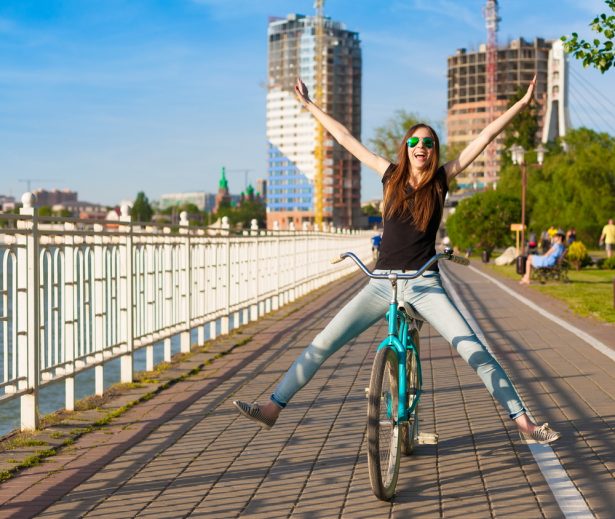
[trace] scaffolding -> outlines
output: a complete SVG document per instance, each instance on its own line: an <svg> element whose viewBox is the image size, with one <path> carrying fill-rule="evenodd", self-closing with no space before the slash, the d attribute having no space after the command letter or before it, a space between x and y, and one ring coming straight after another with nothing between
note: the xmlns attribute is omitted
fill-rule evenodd
<svg viewBox="0 0 615 519"><path fill-rule="evenodd" d="M324 0L316 0L315 5L316 10L315 27L315 103L319 106L324 109L323 102L324 97L323 86L324 73L323 69L324 63L323 54L325 50L324 39ZM323 180L324 172L324 128L318 121L316 124L316 138L314 154L315 158L314 195L314 207L315 211L314 218L314 223L321 227L323 220L324 184Z"/></svg>

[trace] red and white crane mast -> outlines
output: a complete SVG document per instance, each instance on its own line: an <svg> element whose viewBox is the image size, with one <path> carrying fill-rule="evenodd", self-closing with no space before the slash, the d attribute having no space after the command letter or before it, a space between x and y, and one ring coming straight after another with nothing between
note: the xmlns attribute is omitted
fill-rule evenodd
<svg viewBox="0 0 615 519"><path fill-rule="evenodd" d="M497 87L497 39L498 23L500 19L498 16L498 4L497 0L487 0L483 13L485 18L487 33L486 62L486 109L487 117L489 122L493 121L496 117ZM496 167L497 157L495 140L486 148L485 167L485 183L493 182L497 174Z"/></svg>

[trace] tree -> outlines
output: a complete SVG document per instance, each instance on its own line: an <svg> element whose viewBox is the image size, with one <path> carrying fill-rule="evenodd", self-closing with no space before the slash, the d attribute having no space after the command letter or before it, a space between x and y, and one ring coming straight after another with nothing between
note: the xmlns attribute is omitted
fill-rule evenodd
<svg viewBox="0 0 615 519"><path fill-rule="evenodd" d="M577 59L582 60L584 67L593 66L603 73L610 68L613 64L615 57L613 46L613 41L615 34L615 15L608 15L604 13L595 17L589 25L593 31L604 35L604 42L597 38L590 42L579 38L577 33L573 32L571 37L562 36L561 39L564 43L564 48L566 52L571 54ZM604 0L609 8L615 12L615 0Z"/></svg>
<svg viewBox="0 0 615 519"><path fill-rule="evenodd" d="M381 216L381 214L379 208L371 204L367 204L367 205L361 207L361 211L363 215L368 216Z"/></svg>
<svg viewBox="0 0 615 519"><path fill-rule="evenodd" d="M54 214L53 213L51 206L45 205L38 208L38 215L41 217L50 217Z"/></svg>
<svg viewBox="0 0 615 519"><path fill-rule="evenodd" d="M140 222L150 222L153 214L153 210L151 206L147 197L144 192L139 192L133 204L131 211L132 220Z"/></svg>
<svg viewBox="0 0 615 519"><path fill-rule="evenodd" d="M563 151L560 146L555 146L546 154L544 167L528 169L528 204L530 204L530 226L539 230L554 225L561 228L576 227L578 239L588 244L596 244L601 228L615 210L615 138L605 133L600 133L584 128L568 131L564 138L568 151Z"/></svg>
<svg viewBox="0 0 615 519"><path fill-rule="evenodd" d="M455 211L446 221L447 232L453 244L462 249L477 248L491 252L495 247L507 246L513 242L509 224L519 222L520 218L520 207L519 200L496 191L486 191L462 200L458 205Z"/></svg>
<svg viewBox="0 0 615 519"><path fill-rule="evenodd" d="M221 204L215 216L216 220L227 216L231 225L237 226L243 228L249 228L251 224L251 219L256 219L260 228L266 226L266 207L264 201L258 197L252 200L248 199L243 200L238 206L232 206L229 204Z"/></svg>
<svg viewBox="0 0 615 519"><path fill-rule="evenodd" d="M530 229L538 233L552 225L564 229L575 227L579 238L590 244L595 244L602 224L615 212L615 138L605 133L600 133L584 128L569 130L563 139L566 143L567 151L562 148L561 141L547 144L547 151L543 167L536 166L533 151L526 154L527 171L526 220ZM503 165L497 191L520 199L521 187L519 166L509 163Z"/></svg>
<svg viewBox="0 0 615 519"><path fill-rule="evenodd" d="M234 209L231 220L237 224L242 224L244 228L249 228L251 224L252 219L256 219L260 228L266 226L266 205L259 199L250 200L246 198L240 205L240 206Z"/></svg>

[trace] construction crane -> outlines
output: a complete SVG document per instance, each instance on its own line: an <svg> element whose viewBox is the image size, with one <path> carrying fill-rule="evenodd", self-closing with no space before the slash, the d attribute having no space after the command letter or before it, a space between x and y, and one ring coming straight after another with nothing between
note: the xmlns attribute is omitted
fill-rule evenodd
<svg viewBox="0 0 615 519"><path fill-rule="evenodd" d="M487 34L486 63L486 110L488 122L493 121L496 117L497 87L497 39L498 23L500 19L498 16L498 4L497 0L487 0L483 13L485 18ZM494 139L489 145L486 150L485 165L485 182L487 183L496 176L496 162L497 158L496 149L496 143Z"/></svg>
<svg viewBox="0 0 615 519"><path fill-rule="evenodd" d="M315 26L315 79L314 100L317 106L325 109L323 101L324 95L323 89L324 71L324 59L323 54L325 50L324 39L324 0L316 0L314 5L316 9ZM314 203L314 223L319 226L323 223L323 212L324 190L323 186L324 166L324 129L321 124L316 122L316 138L314 154L315 158L315 167L314 186L315 190Z"/></svg>
<svg viewBox="0 0 615 519"><path fill-rule="evenodd" d="M32 182L48 182L57 181L57 179L48 179L50 178L44 179L31 178L28 178L24 179L19 179L18 182L26 183L27 188L27 192L31 192L31 186Z"/></svg>

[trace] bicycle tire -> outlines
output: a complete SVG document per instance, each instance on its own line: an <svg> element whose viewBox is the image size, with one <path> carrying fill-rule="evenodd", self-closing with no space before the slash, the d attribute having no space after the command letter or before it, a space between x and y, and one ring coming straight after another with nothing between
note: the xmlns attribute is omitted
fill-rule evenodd
<svg viewBox="0 0 615 519"><path fill-rule="evenodd" d="M407 351L406 366L406 373L408 398L406 404L406 409L411 406L414 398L418 398L420 394L420 383L418 369L419 336L415 328L411 332L416 349ZM409 455L413 453L418 435L418 427L419 423L418 412L418 403L414 409L413 413L408 417L408 422L401 425L401 452L405 455Z"/></svg>
<svg viewBox="0 0 615 519"><path fill-rule="evenodd" d="M400 428L397 420L398 408L398 365L396 352L389 348L383 348L377 352L373 364L368 395L368 464L371 487L376 497L382 500L388 501L393 497L398 477L400 461Z"/></svg>

